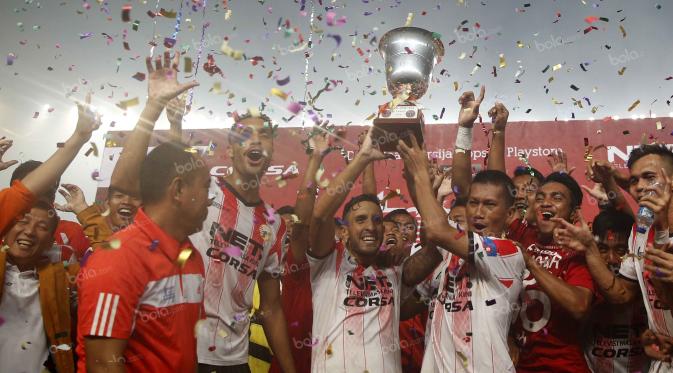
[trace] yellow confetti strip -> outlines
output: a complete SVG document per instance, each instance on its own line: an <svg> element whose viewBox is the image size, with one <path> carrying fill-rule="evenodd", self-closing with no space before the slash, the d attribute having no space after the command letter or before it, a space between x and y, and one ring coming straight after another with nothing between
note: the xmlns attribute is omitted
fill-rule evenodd
<svg viewBox="0 0 673 373"><path fill-rule="evenodd" d="M506 61L504 55L505 54L500 54L499 57L499 67L502 68L506 67Z"/></svg>
<svg viewBox="0 0 673 373"><path fill-rule="evenodd" d="M460 351L456 351L461 360L461 362L464 368L467 368L468 364L468 360L466 356L461 352Z"/></svg>
<svg viewBox="0 0 673 373"><path fill-rule="evenodd" d="M626 69L626 67L622 67L618 72L618 75L622 76L624 73Z"/></svg>
<svg viewBox="0 0 673 373"><path fill-rule="evenodd" d="M470 74L470 76L474 75L474 74L480 67L479 65L475 65Z"/></svg>
<svg viewBox="0 0 673 373"><path fill-rule="evenodd" d="M517 46L518 48L522 48L524 47L524 43L521 41L517 41Z"/></svg>
<svg viewBox="0 0 673 373"><path fill-rule="evenodd" d="M621 26L620 24L619 28L623 38L626 38L626 34L627 35L625 30L622 24Z"/></svg>
<svg viewBox="0 0 673 373"><path fill-rule="evenodd" d="M280 98L283 100L286 100L288 96L286 93L281 90L277 88L272 88L271 90L271 94Z"/></svg>
<svg viewBox="0 0 673 373"><path fill-rule="evenodd" d="M374 119L376 117L377 113L373 113L371 114L366 118L364 119L367 121Z"/></svg>
<svg viewBox="0 0 673 373"><path fill-rule="evenodd" d="M409 12L407 17L404 28L405 27L410 27L414 18L414 14L413 12Z"/></svg>
<svg viewBox="0 0 673 373"><path fill-rule="evenodd" d="M232 10L230 9L228 9L225 14L225 20L229 20L232 14Z"/></svg>
<svg viewBox="0 0 673 373"><path fill-rule="evenodd" d="M228 335L228 334L224 329L220 328L218 328L218 333L217 331L218 336L222 338L226 338Z"/></svg>
<svg viewBox="0 0 673 373"><path fill-rule="evenodd" d="M636 108L640 103L640 100L636 100L636 101L632 103L630 107L628 109L629 113L630 112Z"/></svg>
<svg viewBox="0 0 673 373"><path fill-rule="evenodd" d="M326 355L329 357L331 357L333 353L332 350L332 346L333 345L329 344L326 350Z"/></svg>
<svg viewBox="0 0 673 373"><path fill-rule="evenodd" d="M459 83L456 81L453 82L454 91L458 91L459 87Z"/></svg>
<svg viewBox="0 0 673 373"><path fill-rule="evenodd" d="M459 59L461 60L465 58L466 56L466 52L462 52L458 58Z"/></svg>
<svg viewBox="0 0 673 373"><path fill-rule="evenodd" d="M558 65L554 65L552 68L553 71L556 71L562 68L562 64L556 64Z"/></svg>
<svg viewBox="0 0 673 373"><path fill-rule="evenodd" d="M222 44L220 49L222 53L230 57L235 60L242 60L243 58L243 52L239 50L235 50L228 46L228 41L224 40Z"/></svg>
<svg viewBox="0 0 673 373"><path fill-rule="evenodd" d="M193 250L190 248L186 248L182 250L178 256L177 261L178 264L182 269L190 257L192 254Z"/></svg>
<svg viewBox="0 0 673 373"><path fill-rule="evenodd" d="M249 107L247 110L248 114L253 117L261 117L261 113L259 109L255 107Z"/></svg>
<svg viewBox="0 0 673 373"><path fill-rule="evenodd" d="M663 126L661 122L659 120L658 122L657 120L656 125L657 130L662 130L663 128Z"/></svg>

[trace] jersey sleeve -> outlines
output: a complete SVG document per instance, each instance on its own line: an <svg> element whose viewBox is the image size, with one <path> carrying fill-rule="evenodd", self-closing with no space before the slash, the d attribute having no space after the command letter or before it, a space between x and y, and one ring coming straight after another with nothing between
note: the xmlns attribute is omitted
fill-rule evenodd
<svg viewBox="0 0 673 373"><path fill-rule="evenodd" d="M592 292L592 294L595 294L595 285L592 277L589 270L583 257L577 256L571 260L568 266L565 280L569 285L586 288Z"/></svg>
<svg viewBox="0 0 673 373"><path fill-rule="evenodd" d="M264 272L276 276L280 277L283 269L283 265L288 248L288 244L286 227L283 219L276 215L279 223L277 232L274 238L275 240L271 248L264 264Z"/></svg>
<svg viewBox="0 0 673 373"><path fill-rule="evenodd" d="M515 279L521 279L526 268L522 253L518 246L512 240L497 239L473 234L473 240L474 244L469 253L468 261L477 267L478 271L494 278L494 280L500 281L504 286L508 287L513 283Z"/></svg>
<svg viewBox="0 0 673 373"><path fill-rule="evenodd" d="M19 180L15 180L10 188L7 188L0 191L0 211L3 211L0 215L0 237L3 237L7 230L19 216L28 211L33 204L36 198Z"/></svg>
<svg viewBox="0 0 673 373"><path fill-rule="evenodd" d="M335 243L334 248L328 255L322 258L318 258L314 257L310 254L310 250L308 251L306 256L310 267L310 275L312 284L316 280L321 277L333 275L332 277L336 277L338 258L343 259L343 251L342 246Z"/></svg>
<svg viewBox="0 0 673 373"><path fill-rule="evenodd" d="M643 242L641 237L636 236L635 240L633 236L636 234L635 229L631 229L631 234L629 238L629 253L628 257L622 260L619 272L619 275L629 280L634 281L638 281L635 261L636 259L636 249L638 244Z"/></svg>
<svg viewBox="0 0 673 373"><path fill-rule="evenodd" d="M144 289L143 281L137 278L137 271L131 270L133 260L119 248L118 250L96 250L90 257L78 276L79 294L78 327L84 337L92 336L122 339L127 339L131 336L133 328L135 311Z"/></svg>

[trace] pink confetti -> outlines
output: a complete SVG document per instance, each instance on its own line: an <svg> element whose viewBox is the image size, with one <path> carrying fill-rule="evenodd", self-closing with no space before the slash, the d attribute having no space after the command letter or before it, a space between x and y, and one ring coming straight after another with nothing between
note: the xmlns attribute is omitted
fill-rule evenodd
<svg viewBox="0 0 673 373"><path fill-rule="evenodd" d="M302 110L302 106L300 103L296 102L290 102L287 107L287 110L291 112L296 115L297 114Z"/></svg>
<svg viewBox="0 0 673 373"><path fill-rule="evenodd" d="M224 249L223 248L223 252L231 257L240 257L242 252L241 249L235 246L229 246Z"/></svg>

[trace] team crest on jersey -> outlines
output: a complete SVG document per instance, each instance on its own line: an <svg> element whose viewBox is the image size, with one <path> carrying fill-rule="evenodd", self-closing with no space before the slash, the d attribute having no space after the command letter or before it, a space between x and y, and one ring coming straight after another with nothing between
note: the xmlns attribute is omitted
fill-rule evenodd
<svg viewBox="0 0 673 373"><path fill-rule="evenodd" d="M272 237L272 232L271 227L267 226L269 225L264 224L259 227L259 231L260 235L264 241L267 241L271 239Z"/></svg>

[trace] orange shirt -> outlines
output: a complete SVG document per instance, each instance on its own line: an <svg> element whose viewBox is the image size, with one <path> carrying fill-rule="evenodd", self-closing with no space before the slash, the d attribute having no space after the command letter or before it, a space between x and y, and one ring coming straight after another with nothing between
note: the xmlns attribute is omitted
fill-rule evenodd
<svg viewBox="0 0 673 373"><path fill-rule="evenodd" d="M79 289L78 338L77 352L79 356L78 371L86 372L86 352L84 348L84 337L93 336L129 340L122 359L128 372L194 372L197 364L195 329L197 321L203 317L202 307L204 271L203 262L198 251L194 249L182 269L177 260L183 248L193 248L189 240L180 243L165 233L140 208L132 225L112 236L109 241L120 240L120 249L101 249L93 252L78 276Z"/></svg>
<svg viewBox="0 0 673 373"><path fill-rule="evenodd" d="M36 198L19 180L15 180L10 188L7 188L0 191L0 237L4 237L7 229L13 225L17 217L18 217L28 211L34 203Z"/></svg>

